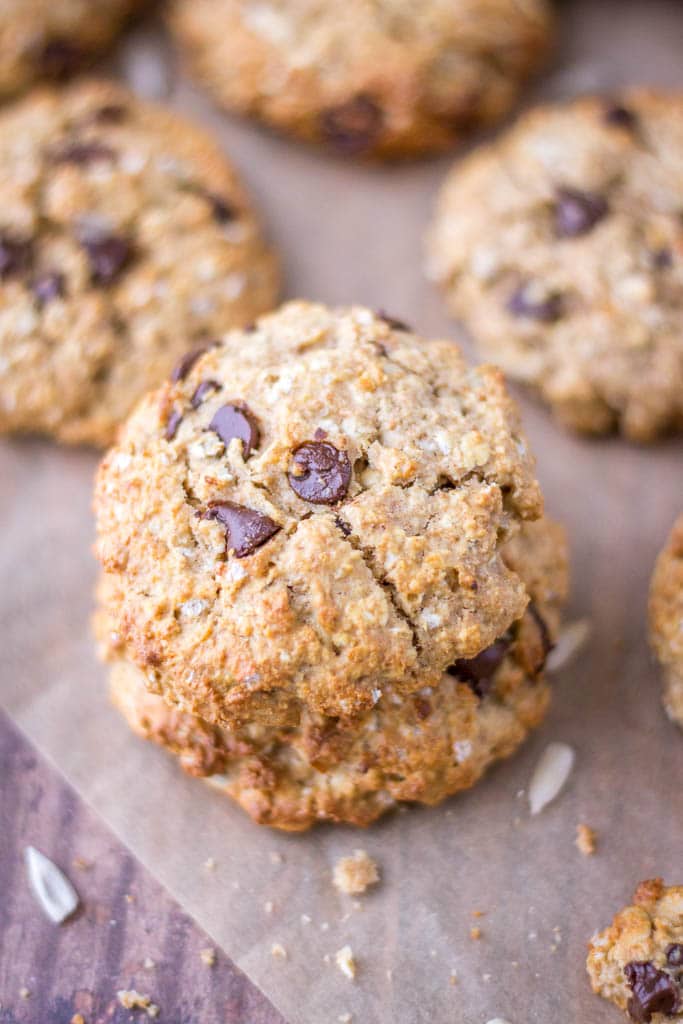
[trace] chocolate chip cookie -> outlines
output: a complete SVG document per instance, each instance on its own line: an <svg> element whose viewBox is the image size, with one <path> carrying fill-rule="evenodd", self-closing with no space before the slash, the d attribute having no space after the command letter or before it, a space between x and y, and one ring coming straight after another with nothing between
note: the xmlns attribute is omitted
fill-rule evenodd
<svg viewBox="0 0 683 1024"><path fill-rule="evenodd" d="M0 113L0 431L49 433L64 441L105 445L139 396L164 378L181 354L233 326L246 323L274 304L279 281L274 257L263 240L242 186L220 152L203 133L172 113L144 102L114 84L80 82L62 92L41 89Z"/></svg>
<svg viewBox="0 0 683 1024"><path fill-rule="evenodd" d="M225 107L253 116L298 138L318 143L339 154L393 157L446 149L478 125L494 122L512 106L522 84L547 51L551 23L550 5L542 0L423 0L418 5L407 0L348 0L344 3L324 0L175 0L170 17L171 27L197 76Z"/></svg>
<svg viewBox="0 0 683 1024"><path fill-rule="evenodd" d="M149 687L210 723L296 725L303 709L327 716L352 716L374 708L387 686L402 695L436 684L448 666L490 647L523 613L529 601L523 579L502 559L502 548L523 521L539 518L543 504L515 407L507 396L500 371L489 367L469 368L452 342L422 340L401 325L360 307L341 311L299 301L261 319L249 330L228 332L218 344L180 363L169 382L140 403L100 467L97 484L98 554L108 578L102 601L122 655L143 670Z"/></svg>
<svg viewBox="0 0 683 1024"><path fill-rule="evenodd" d="M611 926L591 939L587 966L594 991L626 1011L631 1021L662 1024L666 1021L683 1021L683 886L665 887L660 878L640 883L634 898L634 904L618 913Z"/></svg>
<svg viewBox="0 0 683 1024"><path fill-rule="evenodd" d="M683 727L683 515L675 524L664 548L657 559L651 583L649 612L652 645L664 669L665 677L664 704L671 719Z"/></svg>
<svg viewBox="0 0 683 1024"><path fill-rule="evenodd" d="M303 709L297 727L275 728L253 724L230 732L168 705L162 698L148 691L143 673L129 661L115 660L111 670L111 696L135 732L162 745L177 756L184 769L228 793L257 822L285 829L303 829L321 820L366 825L402 800L433 804L474 784L493 761L509 755L542 718L550 695L543 671L546 656L556 634L567 582L566 547L562 529L546 520L526 524L501 552L504 563L522 578L530 602L523 614L490 645L473 658L456 660L436 684L407 695L387 686L372 709L357 716L329 717Z"/></svg>
<svg viewBox="0 0 683 1024"><path fill-rule="evenodd" d="M56 0L4 0L0 6L0 97L15 93L40 78L61 79L82 69L110 43L129 15L144 7L144 0Z"/></svg>
<svg viewBox="0 0 683 1024"><path fill-rule="evenodd" d="M453 313L464 321L485 352L512 376L533 386L566 425L583 432L602 433L615 430L642 442L683 426L683 229L680 214L683 204L683 94L661 94L640 90L619 97L582 99L533 111L500 139L478 151L455 168L443 187L429 241L429 274L442 284Z"/></svg>

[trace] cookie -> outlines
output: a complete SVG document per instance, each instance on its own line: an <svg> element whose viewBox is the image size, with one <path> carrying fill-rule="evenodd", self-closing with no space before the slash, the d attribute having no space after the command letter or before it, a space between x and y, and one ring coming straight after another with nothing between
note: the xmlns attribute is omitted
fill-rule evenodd
<svg viewBox="0 0 683 1024"><path fill-rule="evenodd" d="M129 16L144 6L143 0L64 0L3 0L0 10L0 96L6 96L25 88L40 78L60 79L80 70L94 59L110 43Z"/></svg>
<svg viewBox="0 0 683 1024"><path fill-rule="evenodd" d="M533 387L567 427L594 435L617 430L637 441L648 441L665 432L683 427L683 233L680 216L683 205L683 94L659 94L641 89L617 98L586 98L534 110L503 136L456 166L442 189L428 244L428 273L442 285L453 313L465 323L485 353L511 376Z"/></svg>
<svg viewBox="0 0 683 1024"><path fill-rule="evenodd" d="M0 113L0 350L0 431L49 433L64 441L106 445L139 396L165 378L182 353L235 325L245 324L275 303L279 279L273 255L264 242L242 186L218 149L202 132L170 112L144 102L114 84L80 82L64 91L40 90Z"/></svg>
<svg viewBox="0 0 683 1024"><path fill-rule="evenodd" d="M683 514L675 523L666 545L658 557L651 582L649 609L651 640L654 649L664 669L665 677L664 701L667 712L671 719L683 727Z"/></svg>
<svg viewBox="0 0 683 1024"><path fill-rule="evenodd" d="M590 944L587 967L594 991L626 1011L631 1021L657 1024L683 1020L683 886L666 887L660 878L640 883L634 898L634 904L618 913L610 927L593 937Z"/></svg>
<svg viewBox="0 0 683 1024"><path fill-rule="evenodd" d="M142 668L150 687L210 722L296 724L302 708L330 716L355 715L374 706L387 685L406 693L435 683L454 660L472 657L495 641L523 612L527 602L523 580L502 562L501 548L523 520L539 518L543 504L529 453L499 371L489 367L469 368L452 342L424 342L403 325L362 308L338 310L299 301L261 319L251 331L231 332L139 405L100 467L97 486L98 554L108 576L103 602L124 656Z"/></svg>
<svg viewBox="0 0 683 1024"><path fill-rule="evenodd" d="M129 662L115 660L111 672L111 695L134 731L173 752L188 773L201 776L233 798L256 822L294 831L324 820L365 826L402 800L433 804L474 784L494 760L511 755L529 731L542 720L550 693L543 671L546 656L557 633L560 608L567 590L566 546L562 529L546 520L526 524L504 549L503 560L523 579L530 602L521 617L474 659L456 661L436 684L406 695L388 686L372 709L356 717L332 718L304 710L296 728L245 727L230 732L168 705L162 698L147 691L144 674Z"/></svg>
<svg viewBox="0 0 683 1024"><path fill-rule="evenodd" d="M170 27L188 58L190 68L225 108L256 117L277 129L304 140L319 143L337 154L391 158L447 149L477 126L492 123L512 106L526 77L536 68L547 51L551 25L550 4L538 0L424 0L418 5L407 0L349 0L342 4L327 0L175 0L170 13Z"/></svg>

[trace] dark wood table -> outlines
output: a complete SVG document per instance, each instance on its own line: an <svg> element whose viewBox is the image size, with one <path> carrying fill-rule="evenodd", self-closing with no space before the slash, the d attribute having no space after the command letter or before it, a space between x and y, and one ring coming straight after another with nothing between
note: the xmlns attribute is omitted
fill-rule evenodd
<svg viewBox="0 0 683 1024"><path fill-rule="evenodd" d="M159 1020L182 1024L285 1024L282 1017L236 967L217 949L214 967L203 963L200 952L213 944L37 752L0 711L0 1024L69 1024L78 1013L86 1024L115 1024L149 1020L143 1010L127 1011L117 1002L117 990L134 989L149 996L160 1008ZM80 893L81 905L75 916L58 928L45 918L29 889L23 860L25 847L31 843L67 872Z"/></svg>

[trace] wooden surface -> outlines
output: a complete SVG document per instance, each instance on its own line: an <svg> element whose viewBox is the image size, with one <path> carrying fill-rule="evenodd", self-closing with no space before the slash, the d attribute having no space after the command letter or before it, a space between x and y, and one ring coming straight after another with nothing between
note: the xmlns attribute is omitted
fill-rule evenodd
<svg viewBox="0 0 683 1024"><path fill-rule="evenodd" d="M214 968L204 965L199 952L212 945L204 934L135 860L0 712L0 1015L0 1024L68 1024L80 1012L87 1024L113 1024L148 1019L142 1011L130 1012L118 1005L116 991L133 988L150 996L162 1009L158 1019L176 1024L211 1022L222 1024L284 1024L283 1018L219 950ZM59 928L46 920L28 887L22 856L27 844L36 846L66 871L78 889L82 903L75 917ZM154 968L142 966L148 957L155 962ZM31 993L28 999L19 994L24 987Z"/></svg>

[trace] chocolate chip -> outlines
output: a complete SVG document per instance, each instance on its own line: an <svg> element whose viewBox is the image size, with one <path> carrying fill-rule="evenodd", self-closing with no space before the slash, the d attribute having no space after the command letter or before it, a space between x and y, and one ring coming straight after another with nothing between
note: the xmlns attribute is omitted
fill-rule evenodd
<svg viewBox="0 0 683 1024"><path fill-rule="evenodd" d="M351 465L346 453L338 449L329 442L306 441L293 451L294 468L288 472L288 480L291 487L301 499L314 504L332 505L342 500L346 495L351 478Z"/></svg>
<svg viewBox="0 0 683 1024"><path fill-rule="evenodd" d="M313 437L314 435L314 440L319 441L323 441L328 437L328 433L322 428L318 427L315 431Z"/></svg>
<svg viewBox="0 0 683 1024"><path fill-rule="evenodd" d="M335 516L335 524L345 537L351 536L352 531L351 527L344 521L338 516Z"/></svg>
<svg viewBox="0 0 683 1024"><path fill-rule="evenodd" d="M605 123L631 131L636 128L638 121L637 115L630 109L619 103L611 103L605 108L604 115Z"/></svg>
<svg viewBox="0 0 683 1024"><path fill-rule="evenodd" d="M414 705L417 716L423 720L427 718L431 714L432 710L431 704L424 698L418 696L414 698Z"/></svg>
<svg viewBox="0 0 683 1024"><path fill-rule="evenodd" d="M412 331L411 327L404 322L387 314L384 310L379 310L377 313L378 318L388 325L393 330L411 333Z"/></svg>
<svg viewBox="0 0 683 1024"><path fill-rule="evenodd" d="M164 436L167 441L172 441L176 435L179 427L183 419L182 413L176 409L173 409L170 414L167 421L166 428Z"/></svg>
<svg viewBox="0 0 683 1024"><path fill-rule="evenodd" d="M172 371L170 379L172 383L178 383L186 378L195 364L201 357L206 352L212 347L209 343L194 348L185 353L176 364Z"/></svg>
<svg viewBox="0 0 683 1024"><path fill-rule="evenodd" d="M562 238L573 238L588 234L596 224L605 217L608 212L608 205L606 200L600 195L571 188L558 188L556 194L556 201L554 211L556 236Z"/></svg>
<svg viewBox="0 0 683 1024"><path fill-rule="evenodd" d="M107 104L97 109L94 113L93 118L96 122L104 124L118 124L126 120L128 116L128 109L122 104L111 103L113 104Z"/></svg>
<svg viewBox="0 0 683 1024"><path fill-rule="evenodd" d="M321 116L320 126L324 140L340 153L351 155L358 154L370 148L376 140L380 132L384 118L383 112L375 100L369 95L362 93L343 104L325 110Z"/></svg>
<svg viewBox="0 0 683 1024"><path fill-rule="evenodd" d="M495 674L509 650L513 639L510 634L506 633L487 648L471 659L459 659L445 671L469 686L472 691L482 700L490 691Z"/></svg>
<svg viewBox="0 0 683 1024"><path fill-rule="evenodd" d="M217 501L210 504L207 511L199 516L204 519L218 520L225 528L226 552L233 551L236 557L242 558L251 554L279 531L281 527L268 516L249 508L227 501Z"/></svg>
<svg viewBox="0 0 683 1024"><path fill-rule="evenodd" d="M539 631L541 640L541 656L539 662L534 667L533 672L536 676L543 670L548 655L554 646L546 623L539 611L534 602L530 601L527 610L534 620Z"/></svg>
<svg viewBox="0 0 683 1024"><path fill-rule="evenodd" d="M242 441L244 460L248 459L253 449L259 445L259 430L255 417L246 405L229 403L219 408L214 415L208 427L217 433L227 447L232 439L236 438Z"/></svg>
<svg viewBox="0 0 683 1024"><path fill-rule="evenodd" d="M661 270L670 268L673 264L673 255L670 249L665 247L663 247L652 253L652 261L655 268Z"/></svg>
<svg viewBox="0 0 683 1024"><path fill-rule="evenodd" d="M85 55L82 49L63 37L54 37L47 40L37 52L35 59L42 75L54 79L61 80L75 73L85 63Z"/></svg>
<svg viewBox="0 0 683 1024"><path fill-rule="evenodd" d="M41 308L56 298L62 298L65 294L65 279L63 274L56 272L49 272L41 275L34 280L31 287L37 303Z"/></svg>
<svg viewBox="0 0 683 1024"><path fill-rule="evenodd" d="M121 273L132 259L133 251L131 243L126 239L113 234L84 232L79 239L88 256L91 272L91 278L94 284L107 285L113 282Z"/></svg>
<svg viewBox="0 0 683 1024"><path fill-rule="evenodd" d="M21 239L4 234L0 234L0 280L21 275L31 268L33 254L31 240Z"/></svg>
<svg viewBox="0 0 683 1024"><path fill-rule="evenodd" d="M211 208L213 216L217 223L224 224L234 221L239 216L238 212L233 205L221 197L207 192L206 198Z"/></svg>
<svg viewBox="0 0 683 1024"><path fill-rule="evenodd" d="M642 1024L649 1024L654 1013L670 1015L678 1011L680 991L670 974L657 968L649 961L631 961L623 970L633 994L626 1005L632 1020Z"/></svg>
<svg viewBox="0 0 683 1024"><path fill-rule="evenodd" d="M683 967L683 944L673 943L667 947L666 954L668 964L673 967Z"/></svg>
<svg viewBox="0 0 683 1024"><path fill-rule="evenodd" d="M222 389L221 384L212 379L207 379L200 382L192 394L190 401L191 407L195 409L199 407L207 395L213 391L217 391Z"/></svg>
<svg viewBox="0 0 683 1024"><path fill-rule="evenodd" d="M97 141L74 141L55 148L50 154L51 161L56 164L69 163L84 166L100 161L113 161L116 155L113 149Z"/></svg>
<svg viewBox="0 0 683 1024"><path fill-rule="evenodd" d="M555 293L548 294L545 298L536 299L530 294L529 283L518 286L508 300L507 307L509 312L518 317L522 317L545 323L551 323L556 321L561 317L563 310L562 295Z"/></svg>

